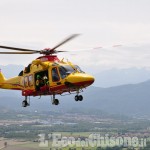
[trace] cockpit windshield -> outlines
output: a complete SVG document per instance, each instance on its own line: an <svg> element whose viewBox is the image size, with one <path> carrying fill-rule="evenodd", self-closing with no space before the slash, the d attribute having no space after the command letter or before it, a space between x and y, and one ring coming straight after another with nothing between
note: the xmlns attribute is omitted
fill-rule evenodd
<svg viewBox="0 0 150 150"><path fill-rule="evenodd" d="M83 71L82 71L78 65L73 66L76 68L78 72L83 73L85 72Z"/></svg>
<svg viewBox="0 0 150 150"><path fill-rule="evenodd" d="M72 67L68 65L62 65L64 66L60 66L59 69L60 74L62 79L64 78L73 72L77 71Z"/></svg>
<svg viewBox="0 0 150 150"><path fill-rule="evenodd" d="M62 79L63 79L70 74L77 71L81 73L84 73L80 68L79 66L75 65L74 68L69 65L61 65L63 66L59 66L59 71Z"/></svg>

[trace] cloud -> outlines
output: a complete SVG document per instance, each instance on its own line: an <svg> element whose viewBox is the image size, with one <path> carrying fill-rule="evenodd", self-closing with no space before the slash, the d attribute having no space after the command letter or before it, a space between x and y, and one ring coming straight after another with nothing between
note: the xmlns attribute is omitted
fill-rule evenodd
<svg viewBox="0 0 150 150"><path fill-rule="evenodd" d="M91 52L77 52L77 55L75 55L71 56L67 55L70 60L74 62L76 64L78 64L85 67L94 68L100 70L104 70L114 68L129 68L133 67L142 68L150 68L150 44L143 44L139 45L131 44L133 45L115 47L111 47L96 49L91 50ZM64 55L63 53L62 55Z"/></svg>
<svg viewBox="0 0 150 150"><path fill-rule="evenodd" d="M88 52L73 52L78 55L63 54L59 54L60 57L64 57L83 67L95 69L95 71L98 69L121 68L136 67L149 67L150 62L149 61L150 53L149 55L150 23L150 11L149 7L150 1L146 0L144 1L128 0L124 1L116 0L112 1L108 0L94 0L96 1L88 0L71 0L73 1L61 0L51 1L47 0L43 1L39 0L2 0L0 8L1 11L0 16L1 20L0 27L1 31L0 38L0 45L5 45L25 48L42 49L46 47L52 47L68 35L74 33L82 33L82 36L61 47L62 50L71 50L86 49L103 46L103 49L99 49ZM26 65L40 55L23 55L25 56L15 55L12 56L0 55L0 64L21 64ZM116 47L114 48L108 46L114 44L124 45L121 47ZM149 44L134 45L131 43L142 43L148 43Z"/></svg>
<svg viewBox="0 0 150 150"><path fill-rule="evenodd" d="M137 44L123 45L113 46L115 45L98 48L79 50L69 50L68 48L69 53L61 53L57 55L60 59L64 58L80 66L84 69L89 70L94 70L95 72L99 70L105 70L115 68L119 69L122 68L130 68L134 67L139 68L150 68L150 44L142 43L144 44ZM39 54L33 55L1 55L0 63L1 65L14 64L20 64L26 66L35 59L40 56ZM29 44L23 43L25 44L20 44L19 47L35 49L42 49L42 45L44 45L44 43L39 44L35 43L32 46L32 43L27 43ZM16 46L18 46L9 42L11 43L7 45ZM24 46L27 45L29 46ZM5 50L0 50L3 51Z"/></svg>

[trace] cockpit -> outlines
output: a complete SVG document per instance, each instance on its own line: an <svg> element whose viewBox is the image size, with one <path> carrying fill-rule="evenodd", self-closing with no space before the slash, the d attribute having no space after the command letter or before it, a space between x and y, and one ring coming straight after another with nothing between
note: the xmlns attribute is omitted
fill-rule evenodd
<svg viewBox="0 0 150 150"><path fill-rule="evenodd" d="M75 67L77 71L81 73L85 73L85 72L81 70L81 68L77 65L73 66Z"/></svg>
<svg viewBox="0 0 150 150"><path fill-rule="evenodd" d="M59 66L59 71L62 79L63 79L70 74L74 72L77 72L84 73L80 68L80 67L76 65L74 66L66 65L63 65Z"/></svg>

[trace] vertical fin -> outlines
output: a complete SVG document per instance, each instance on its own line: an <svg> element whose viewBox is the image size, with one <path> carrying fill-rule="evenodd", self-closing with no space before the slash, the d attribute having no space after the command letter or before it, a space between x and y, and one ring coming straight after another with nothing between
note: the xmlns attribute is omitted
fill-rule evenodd
<svg viewBox="0 0 150 150"><path fill-rule="evenodd" d="M0 68L0 83L4 82L6 79L2 73Z"/></svg>

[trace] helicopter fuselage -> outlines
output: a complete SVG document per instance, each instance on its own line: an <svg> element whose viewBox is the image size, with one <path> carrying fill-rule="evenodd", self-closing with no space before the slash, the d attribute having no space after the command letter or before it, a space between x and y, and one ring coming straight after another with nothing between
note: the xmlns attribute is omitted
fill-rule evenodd
<svg viewBox="0 0 150 150"><path fill-rule="evenodd" d="M50 95L63 94L64 92L68 92L70 93L74 91L78 91L81 89L85 88L90 85L94 82L94 77L83 72L78 66L73 64L70 62L65 62L62 60L60 61L57 56L53 55L47 55L49 56L44 56L40 57L35 60L30 64L22 71L20 72L18 76L7 80L4 77L2 73L0 73L0 88L7 89L17 90L21 90L23 96L31 96L46 95Z"/></svg>
<svg viewBox="0 0 150 150"><path fill-rule="evenodd" d="M18 76L10 79L5 79L5 78L0 70L0 88L5 89L17 90L21 90L22 92L22 96L25 96L25 100L22 102L22 106L25 107L29 106L31 104L27 101L29 96L33 96L52 95L52 104L57 105L59 104L59 100L55 98L55 95L60 94L67 92L71 93L76 92L75 101L81 101L83 100L83 96L79 94L82 89L85 88L90 85L94 82L94 77L82 71L79 67L80 66L75 65L70 62L65 62L62 58L61 62L55 54L54 56L54 54L62 52L66 52L68 51L57 50L55 50L69 41L80 35L78 34L73 34L71 35L60 42L52 48L46 48L41 50L37 50L22 48L8 46L0 45L0 48L8 50L12 50L8 52L2 51L0 54L5 54L3 55L10 54L19 54L23 55L28 54L40 54L45 55L32 61L25 69L20 72Z"/></svg>

